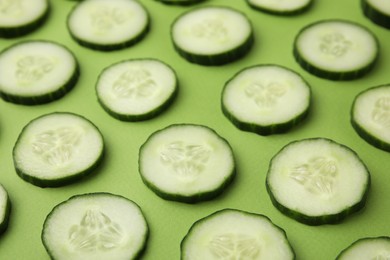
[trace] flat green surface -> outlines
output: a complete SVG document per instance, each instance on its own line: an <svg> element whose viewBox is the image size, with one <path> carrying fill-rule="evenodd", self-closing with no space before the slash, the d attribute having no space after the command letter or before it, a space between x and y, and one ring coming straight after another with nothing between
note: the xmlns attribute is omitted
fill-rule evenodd
<svg viewBox="0 0 390 260"><path fill-rule="evenodd" d="M298 259L307 260L334 259L341 250L359 238L369 236L390 235L390 202L389 198L390 182L389 164L390 154L370 146L356 134L350 123L350 109L353 99L359 92L372 86L389 83L390 53L390 31L373 24L364 17L357 0L317 0L308 12L295 17L282 17L269 15L250 9L244 0L209 0L197 6L216 5L230 6L245 12L254 25L255 45L246 57L234 63L218 67L205 67L189 63L181 58L174 50L170 38L170 25L176 17L191 7L167 6L153 0L141 0L151 16L151 29L147 37L134 46L124 50L106 53L94 51L78 46L70 37L66 29L66 16L77 1L51 0L52 12L46 23L37 31L27 36L10 40L0 39L0 50L23 39L43 39L57 41L67 46L74 52L80 63L81 77L75 88L66 96L50 104L28 107L0 101L0 158L1 168L0 181L8 191L13 205L9 228L0 238L0 259L48 259L40 238L42 225L46 216L54 206L73 195L90 192L109 192L125 196L140 205L150 225L150 238L143 259L180 259L180 242L194 221L223 208L234 208L264 214L286 231ZM348 146L357 152L372 174L372 185L365 209L339 224L314 227L299 223L283 215L273 207L265 188L265 178L269 162L273 155L291 141L311 137L326 137ZM196 123L206 125L214 129L231 143L237 162L237 178L222 195L212 201L191 205L161 200L142 183L138 170L138 149L152 132L175 123ZM12 148L22 128L31 120L41 115L55 111L67 111L80 114L91 120L100 128L106 143L106 156L103 163L90 178L65 187L43 189L25 182L18 177L13 167ZM223 116L220 106L220 98L222 87L227 80L244 67L272 62L299 72L311 84L313 95L313 105L309 116L303 123L288 133L266 137L238 130ZM369 28L379 39L381 46L380 60L372 72L360 79L346 82L335 82L315 77L302 70L292 56L293 39L299 30L309 23L326 18L340 18L352 20ZM129 123L119 121L109 116L98 104L94 89L97 78L103 68L124 59L149 57L161 59L176 70L180 83L179 95L171 107L158 117L145 122Z"/></svg>

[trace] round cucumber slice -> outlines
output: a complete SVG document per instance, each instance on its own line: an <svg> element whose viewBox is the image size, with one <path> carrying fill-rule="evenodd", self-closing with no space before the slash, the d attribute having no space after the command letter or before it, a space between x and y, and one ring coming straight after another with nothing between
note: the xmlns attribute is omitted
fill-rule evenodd
<svg viewBox="0 0 390 260"><path fill-rule="evenodd" d="M206 1L207 0L155 0L164 4L171 5L187 6L199 3Z"/></svg>
<svg viewBox="0 0 390 260"><path fill-rule="evenodd" d="M169 107L175 98L178 91L178 84L176 75L173 69L161 61L152 59L135 59L120 62L110 66L103 70L98 79L96 86L96 90L98 99L103 108L111 115L119 120L128 121L139 121L152 118L160 114L168 107Z"/></svg>
<svg viewBox="0 0 390 260"><path fill-rule="evenodd" d="M11 208L11 202L7 191L4 187L4 186L0 184L0 235L5 232L8 227L10 214Z"/></svg>
<svg viewBox="0 0 390 260"><path fill-rule="evenodd" d="M67 27L70 34L76 42L85 47L101 51L110 51L122 49L133 45L143 39L149 30L149 15L146 9L137 0L85 0L78 3L70 13L67 22Z"/></svg>
<svg viewBox="0 0 390 260"><path fill-rule="evenodd" d="M49 15L50 11L50 5L48 0L2 0L0 3L0 37L5 38L11 38L23 36L34 31L43 25Z"/></svg>
<svg viewBox="0 0 390 260"><path fill-rule="evenodd" d="M353 103L351 113L351 123L356 132L365 140L372 145L380 149L390 152L390 131L389 133L390 125L390 84L370 88L358 94Z"/></svg>
<svg viewBox="0 0 390 260"><path fill-rule="evenodd" d="M147 222L139 206L131 200L121 196L109 193L90 193L88 194L76 195L54 207L52 211L49 213L44 222L41 236L44 247L52 259L62 260L84 260L91 259L95 260L118 259L137 259L144 250L147 242L149 231Z"/></svg>
<svg viewBox="0 0 390 260"><path fill-rule="evenodd" d="M19 176L26 181L37 186L44 187L56 187L71 183L91 173L98 165L103 157L104 147L103 138L99 130L92 122L81 116L72 113L62 112L56 112L41 116L31 121L24 127L17 140L13 150L13 158L16 171Z"/></svg>
<svg viewBox="0 0 390 260"><path fill-rule="evenodd" d="M140 148L139 157L139 169L143 182L154 192L159 196L165 199L189 203L195 203L201 201L212 199L224 191L234 178L235 172L235 164L232 149L226 140L221 137L213 130L206 126L190 124L178 124L169 126L152 134Z"/></svg>
<svg viewBox="0 0 390 260"><path fill-rule="evenodd" d="M231 78L225 85L222 94L222 110L225 116L239 129L265 135L280 133L287 131L302 121L308 113L311 100L311 93L310 86L303 79L300 75L288 69L278 65L256 65L242 70Z"/></svg>
<svg viewBox="0 0 390 260"><path fill-rule="evenodd" d="M314 0L289 0L285 1L283 0L279 1L269 0L246 0L250 7L256 10L271 14L285 16L290 15L294 15L302 13L308 9L312 4Z"/></svg>
<svg viewBox="0 0 390 260"><path fill-rule="evenodd" d="M332 80L350 80L359 78L368 73L375 66L379 52L379 43L375 35L366 28L359 24L344 20L323 20L311 24L303 28L298 34L295 39L293 51L296 61L306 70L312 74L319 77Z"/></svg>
<svg viewBox="0 0 390 260"><path fill-rule="evenodd" d="M0 95L6 101L18 104L29 105L36 105L51 102L62 97L70 91L75 85L79 76L79 66L75 57L71 51L64 46L54 42L48 41L39 41L31 40L16 43L7 48L0 53Z"/></svg>
<svg viewBox="0 0 390 260"><path fill-rule="evenodd" d="M346 248L337 256L336 260L346 260L367 259L374 259L378 260L387 259L390 254L390 237L384 236L378 237L368 237L359 239Z"/></svg>
<svg viewBox="0 0 390 260"><path fill-rule="evenodd" d="M177 18L173 23L171 27L171 35L173 44L175 49L182 57L191 62L203 65L222 65L236 60L242 57L249 52L254 41L253 29L250 21L243 13L231 8L219 6L208 6L194 9L186 12Z"/></svg>
<svg viewBox="0 0 390 260"><path fill-rule="evenodd" d="M263 215L251 213L234 209L223 209L199 220L193 224L181 243L181 259L201 260L206 259L265 259L282 260L295 259L295 254L287 238L285 231L278 226L272 223L270 219Z"/></svg>
<svg viewBox="0 0 390 260"><path fill-rule="evenodd" d="M384 28L390 29L390 3L389 1L377 0L361 0L361 5L363 12L364 15L370 20L376 24Z"/></svg>
<svg viewBox="0 0 390 260"><path fill-rule="evenodd" d="M266 187L274 206L284 214L300 222L310 225L316 225L338 223L348 216L364 207L370 184L370 175L368 170L356 153L347 147L329 139L321 138L312 138L292 142L281 149L271 160L266 179Z"/></svg>

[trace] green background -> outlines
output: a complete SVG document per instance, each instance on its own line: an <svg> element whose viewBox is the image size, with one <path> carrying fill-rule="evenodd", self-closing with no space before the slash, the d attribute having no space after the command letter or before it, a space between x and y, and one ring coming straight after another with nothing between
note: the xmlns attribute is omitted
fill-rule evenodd
<svg viewBox="0 0 390 260"><path fill-rule="evenodd" d="M176 17L191 7L167 6L153 0L140 1L147 9L151 18L151 30L141 42L127 49L111 52L100 52L87 49L76 44L70 37L66 28L66 16L77 1L53 0L51 15L45 24L32 34L12 40L0 39L0 50L24 39L45 39L60 42L72 50L80 62L81 76L75 88L63 98L52 103L29 107L0 101L0 182L8 190L13 206L8 230L0 238L0 259L49 259L40 240L42 225L46 216L54 206L76 194L105 191L125 196L140 205L150 226L150 236L143 259L180 259L180 242L193 222L223 208L234 208L266 215L276 224L284 229L297 255L297 259L308 260L334 259L341 250L360 237L390 235L390 192L389 154L369 145L356 134L350 123L350 110L354 97L364 89L389 82L390 54L390 31L376 25L363 16L358 0L316 0L312 8L303 14L291 17L282 17L265 14L251 9L244 0L209 0L197 6L218 5L231 6L247 14L254 27L255 43L249 54L239 61L219 67L204 67L187 62L174 51L170 38L170 25ZM269 162L273 155L289 142L310 137L326 137L348 146L358 153L371 172L372 184L366 207L338 225L308 226L297 222L283 215L273 207L265 188L265 178ZM175 123L194 123L208 125L229 141L235 153L237 164L237 177L222 195L210 201L192 205L164 200L158 197L143 184L138 172L138 149L152 132ZM12 159L12 148L22 128L31 120L41 115L56 111L67 111L81 114L96 124L104 135L106 146L106 156L101 166L88 178L68 186L57 188L39 188L21 180L14 171ZM301 74L312 86L313 102L309 117L301 124L287 133L265 137L236 129L221 113L220 98L222 87L227 80L244 67L267 63L283 65ZM292 56L293 39L299 30L310 22L330 18L342 18L357 22L367 27L378 37L381 47L380 59L373 71L361 79L344 82L336 82L315 77L300 68ZM179 95L171 107L161 115L149 121L133 123L119 121L109 116L98 104L94 90L97 77L103 68L124 59L156 57L176 69L180 84Z"/></svg>

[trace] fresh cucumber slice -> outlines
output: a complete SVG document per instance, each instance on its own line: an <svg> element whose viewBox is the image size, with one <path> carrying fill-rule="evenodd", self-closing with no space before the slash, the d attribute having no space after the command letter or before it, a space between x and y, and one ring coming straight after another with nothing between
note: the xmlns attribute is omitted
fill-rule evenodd
<svg viewBox="0 0 390 260"><path fill-rule="evenodd" d="M120 62L110 66L103 70L98 79L96 86L97 95L99 102L108 113L119 120L128 121L137 121L149 119L158 115L166 109L173 101L178 91L178 84L176 75L173 69L161 61L153 59L135 59Z"/></svg>
<svg viewBox="0 0 390 260"><path fill-rule="evenodd" d="M370 88L358 94L353 103L351 113L351 121L352 125L358 134L365 140L372 145L380 149L390 152L390 131L389 133L390 125L390 84Z"/></svg>
<svg viewBox="0 0 390 260"><path fill-rule="evenodd" d="M4 186L0 184L0 235L5 232L8 227L9 220L11 208L11 202L7 191L4 187Z"/></svg>
<svg viewBox="0 0 390 260"><path fill-rule="evenodd" d="M280 260L295 259L295 254L287 238L285 231L274 223L266 216L233 209L223 209L197 221L192 226L184 238L181 243L181 259L201 260L206 259L267 259Z"/></svg>
<svg viewBox="0 0 390 260"><path fill-rule="evenodd" d="M306 70L310 73L319 77L332 80L351 80L361 77L369 72L374 66L378 57L379 49L379 42L374 34L366 28L356 23L344 20L323 20L311 24L303 28L298 34L295 39L293 51L296 61Z"/></svg>
<svg viewBox="0 0 390 260"><path fill-rule="evenodd" d="M38 28L46 21L48 16L50 12L50 5L48 0L2 0L0 3L0 38L10 38L19 37L30 33Z"/></svg>
<svg viewBox="0 0 390 260"><path fill-rule="evenodd" d="M276 15L294 15L299 14L307 10L313 4L313 0L285 0L278 1L270 0L246 0L250 7L256 10Z"/></svg>
<svg viewBox="0 0 390 260"><path fill-rule="evenodd" d="M186 6L195 4L200 3L206 1L204 0L155 0L164 4L171 5L175 5Z"/></svg>
<svg viewBox="0 0 390 260"><path fill-rule="evenodd" d="M19 176L26 181L41 187L55 187L64 185L75 181L92 172L100 162L103 156L104 147L103 138L97 127L91 122L82 116L71 113L63 112L55 112L38 117L27 124L23 129L18 138L13 150L13 158L16 171Z"/></svg>
<svg viewBox="0 0 390 260"><path fill-rule="evenodd" d="M235 175L235 163L232 150L228 142L217 134L215 131L206 126L190 124L176 124L167 127L152 134L140 148L139 157L139 169L143 182L154 192L159 196L165 199L189 203L195 203L201 201L212 199L221 193L231 182Z"/></svg>
<svg viewBox="0 0 390 260"><path fill-rule="evenodd" d="M368 237L359 239L346 248L337 256L336 260L348 260L367 259L384 260L389 258L390 254L390 237L384 236L379 237Z"/></svg>
<svg viewBox="0 0 390 260"><path fill-rule="evenodd" d="M369 19L376 24L385 28L390 29L390 3L389 1L377 0L361 0L361 5L364 15Z"/></svg>
<svg viewBox="0 0 390 260"><path fill-rule="evenodd" d="M251 67L245 68L235 75L226 83L222 92L222 110L225 116L239 129L252 132L263 135L285 132L299 123L305 118L309 110L311 99L311 91L309 85L304 81L302 77L293 71L278 65L257 65Z"/></svg>
<svg viewBox="0 0 390 260"><path fill-rule="evenodd" d="M329 139L321 138L312 138L289 143L272 158L266 178L266 186L272 202L276 208L286 215L300 222L311 225L338 223L348 216L364 207L370 184L370 175L368 170L356 153L347 147Z"/></svg>
<svg viewBox="0 0 390 260"><path fill-rule="evenodd" d="M171 30L172 41L175 49L182 57L191 62L203 65L222 65L236 60L242 57L249 52L254 41L253 29L250 21L243 13L231 8L219 6L209 6L189 10L177 18L172 25Z"/></svg>
<svg viewBox="0 0 390 260"><path fill-rule="evenodd" d="M85 47L101 51L110 51L122 49L133 45L143 39L149 30L149 15L146 9L137 0L85 0L78 3L70 13L67 20L67 27L71 36L76 42Z"/></svg>
<svg viewBox="0 0 390 260"><path fill-rule="evenodd" d="M52 259L62 260L95 260L118 259L135 259L141 255L145 248L147 242L149 231L147 222L139 206L134 202L124 197L114 194L113 193L93 193L76 195L54 207L52 211L49 213L44 222L41 236L44 247Z"/></svg>
<svg viewBox="0 0 390 260"><path fill-rule="evenodd" d="M69 92L77 82L79 75L79 66L75 57L71 51L64 46L54 42L46 41L38 41L32 40L14 44L4 50L0 54L0 95L6 101L26 105L33 105L47 103L59 99Z"/></svg>

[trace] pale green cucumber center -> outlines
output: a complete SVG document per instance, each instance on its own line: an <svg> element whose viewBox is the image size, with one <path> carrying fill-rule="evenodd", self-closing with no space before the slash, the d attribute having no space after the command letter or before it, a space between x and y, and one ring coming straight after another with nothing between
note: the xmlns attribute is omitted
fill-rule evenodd
<svg viewBox="0 0 390 260"><path fill-rule="evenodd" d="M1 225L4 221L6 216L6 212L8 201L8 195L5 189L0 185L0 223Z"/></svg>
<svg viewBox="0 0 390 260"><path fill-rule="evenodd" d="M310 0L275 0L249 0L248 2L253 5L257 6L276 11L281 11L279 12L288 11L293 11L304 7L309 4Z"/></svg>
<svg viewBox="0 0 390 260"><path fill-rule="evenodd" d="M46 11L48 7L48 4L46 0L0 0L0 27L13 27L22 26L26 24L30 23L36 20L42 16Z"/></svg>
<svg viewBox="0 0 390 260"><path fill-rule="evenodd" d="M390 3L389 1L377 0L366 0L366 2L374 8L378 10L378 11L387 15L390 16Z"/></svg>
<svg viewBox="0 0 390 260"><path fill-rule="evenodd" d="M388 239L375 238L371 239L363 239L350 247L343 254L340 260L352 260L358 259L381 260L386 260L390 258L390 242Z"/></svg>

